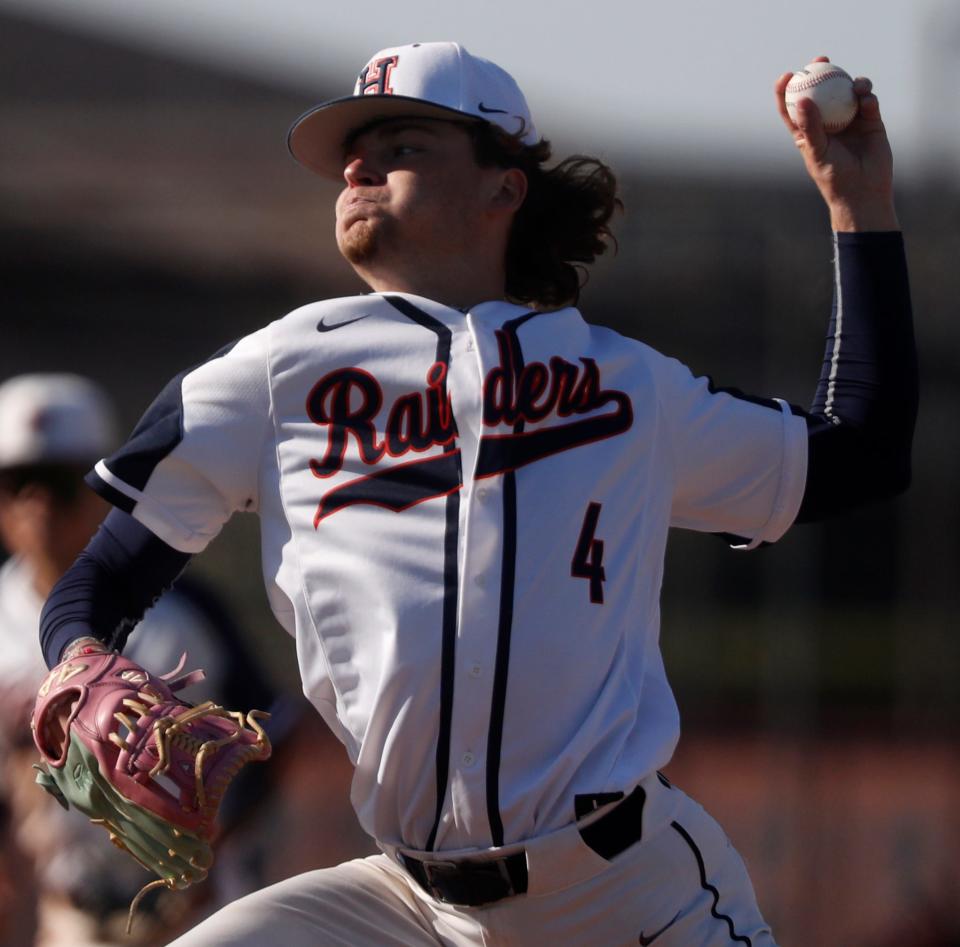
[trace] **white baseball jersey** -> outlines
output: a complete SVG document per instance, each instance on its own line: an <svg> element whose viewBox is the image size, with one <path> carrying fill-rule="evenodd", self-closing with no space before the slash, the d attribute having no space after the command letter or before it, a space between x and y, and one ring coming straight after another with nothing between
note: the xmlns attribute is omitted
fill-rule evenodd
<svg viewBox="0 0 960 947"><path fill-rule="evenodd" d="M464 312L408 294L373 294L309 304L244 339L170 383L122 450L96 467L102 493L179 551L200 552L234 511L257 511L261 519L263 565L271 608L296 641L305 693L346 745L356 768L352 797L363 827L381 842L424 850L483 848L541 835L573 820L575 795L625 791L669 760L679 734L678 712L666 679L659 647L659 594L668 527L732 533L754 542L777 540L796 517L806 476L806 427L802 417L711 390L708 381L638 342L586 323L575 308L542 314L502 302L487 302Z"/></svg>

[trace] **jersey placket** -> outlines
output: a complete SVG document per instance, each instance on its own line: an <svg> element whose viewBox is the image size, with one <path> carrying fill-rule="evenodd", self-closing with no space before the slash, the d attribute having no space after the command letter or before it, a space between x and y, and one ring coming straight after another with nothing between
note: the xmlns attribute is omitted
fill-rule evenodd
<svg viewBox="0 0 960 947"><path fill-rule="evenodd" d="M487 814L486 773L487 744L495 664L500 595L502 495L499 477L476 482L473 476L483 424L483 380L497 361L497 350L490 331L470 314L454 333L450 385L463 460L463 479L459 557L461 582L456 649L450 755L450 784L437 841L437 848L459 848L491 843Z"/></svg>
<svg viewBox="0 0 960 947"><path fill-rule="evenodd" d="M442 847L453 848L483 844L502 845L505 837L500 810L500 757L507 721L506 693L510 674L509 657L514 593L514 562L518 514L513 472L475 478L482 436L516 434L516 426L504 423L486 428L484 424L484 385L494 369L505 369L501 335L512 339L514 358L522 361L513 323L526 320L533 314L500 308L468 314L463 339L455 339L451 383L463 457L464 490L461 511L460 574L462 578L455 663L456 668L450 754L451 766L450 791L442 822ZM503 324L504 314L516 317Z"/></svg>

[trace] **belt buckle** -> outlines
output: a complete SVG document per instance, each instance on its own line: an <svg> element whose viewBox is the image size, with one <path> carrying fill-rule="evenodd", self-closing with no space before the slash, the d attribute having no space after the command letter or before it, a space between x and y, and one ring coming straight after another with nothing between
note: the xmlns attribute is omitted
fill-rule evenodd
<svg viewBox="0 0 960 947"><path fill-rule="evenodd" d="M419 863L423 871L427 890L436 899L445 903L456 903L451 896L451 882L456 885L460 875L461 867L456 861L444 861L426 860Z"/></svg>
<svg viewBox="0 0 960 947"><path fill-rule="evenodd" d="M455 861L421 861L430 893L442 902L475 906L500 900L518 893L507 870L505 858Z"/></svg>
<svg viewBox="0 0 960 947"><path fill-rule="evenodd" d="M429 885L433 889L436 883L435 876L441 880L445 877L448 877L459 870L459 866L456 862L450 861L425 861L420 862Z"/></svg>

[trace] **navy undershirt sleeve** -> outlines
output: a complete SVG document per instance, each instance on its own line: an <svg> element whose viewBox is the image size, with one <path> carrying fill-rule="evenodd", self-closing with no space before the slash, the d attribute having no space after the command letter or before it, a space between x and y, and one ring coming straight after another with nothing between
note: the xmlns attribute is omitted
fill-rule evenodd
<svg viewBox="0 0 960 947"><path fill-rule="evenodd" d="M160 595L171 586L187 564L191 556L173 549L127 513L115 508L108 515L86 548L54 587L42 611L40 622L40 642L48 668L56 665L64 648L74 639L86 636L97 638L113 649L122 649L131 630Z"/></svg>
<svg viewBox="0 0 960 947"><path fill-rule="evenodd" d="M822 370L812 407L804 413L808 428L808 473L797 522L818 520L903 491L910 483L911 446L918 405L918 376L907 269L902 236L899 232L837 234L835 293Z"/></svg>

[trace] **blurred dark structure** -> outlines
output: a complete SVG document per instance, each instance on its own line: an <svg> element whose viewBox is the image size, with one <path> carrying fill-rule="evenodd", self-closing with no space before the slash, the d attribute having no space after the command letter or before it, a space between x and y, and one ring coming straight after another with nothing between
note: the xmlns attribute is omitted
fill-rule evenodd
<svg viewBox="0 0 960 947"><path fill-rule="evenodd" d="M5 131L0 148L0 377L33 370L76 370L101 380L120 403L129 426L169 377L233 339L307 301L355 292L359 285L337 257L332 237L332 187L307 174L285 153L284 136L289 121L328 91L273 88L97 39L7 17L0 19L0 107ZM663 602L664 648L691 746L727 747L702 774L682 746L677 766L696 780L690 789L722 818L753 825L745 803L776 773L797 790L767 800L781 809L767 836L740 845L765 868L756 881L776 923L805 925L782 934L784 942L831 944L828 924L811 933L810 917L842 910L824 878L805 890L801 869L781 877L777 831L823 821L803 806L827 806L833 794L859 807L857 792L836 791L858 777L829 761L857 757L851 748L872 748L862 772L885 766L900 747L930 749L918 764L932 769L941 802L928 808L931 820L956 807L960 777L948 743L960 721L958 610L960 603L960 376L958 372L960 169L900 188L898 205L907 237L921 356L922 404L916 442L914 487L907 496L835 523L798 528L777 546L752 554L732 553L714 538L676 533L671 542ZM618 230L620 254L597 267L581 301L587 317L648 342L725 384L808 404L819 372L831 296L832 254L825 212L798 164L784 181L671 176L639 166L620 168L627 211ZM231 594L254 642L278 637L260 591L256 525L241 517L196 565ZM843 859L826 838L816 856L822 871ZM937 844L957 850L960 830L954 817ZM288 654L276 670L293 675ZM773 750L790 748L786 764Z"/></svg>

